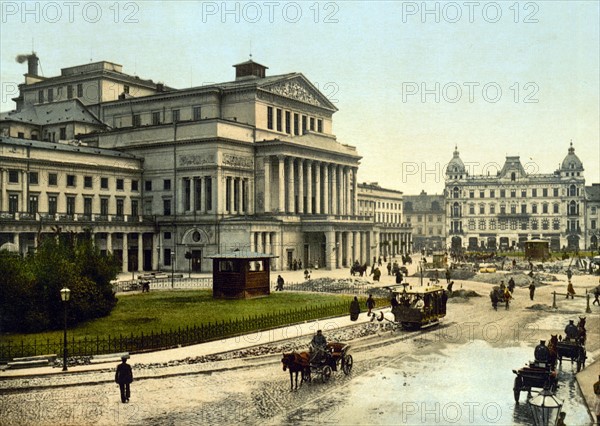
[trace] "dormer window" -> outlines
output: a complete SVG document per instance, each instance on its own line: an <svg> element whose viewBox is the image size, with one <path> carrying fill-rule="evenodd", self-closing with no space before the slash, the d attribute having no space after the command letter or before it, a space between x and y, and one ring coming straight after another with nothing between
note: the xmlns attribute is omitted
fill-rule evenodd
<svg viewBox="0 0 600 426"><path fill-rule="evenodd" d="M511 172L511 181L515 181L516 179L516 174L515 172Z"/></svg>

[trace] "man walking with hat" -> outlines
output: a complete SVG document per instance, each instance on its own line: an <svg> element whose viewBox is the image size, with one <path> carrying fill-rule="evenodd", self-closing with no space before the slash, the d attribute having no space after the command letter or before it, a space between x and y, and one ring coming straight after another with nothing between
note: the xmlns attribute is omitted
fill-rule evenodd
<svg viewBox="0 0 600 426"><path fill-rule="evenodd" d="M119 383L122 404L123 403L129 402L130 394L130 385L133 380L132 368L127 362L128 355L124 355L120 358L122 359L122 363L117 366L115 377L115 381L118 385Z"/></svg>

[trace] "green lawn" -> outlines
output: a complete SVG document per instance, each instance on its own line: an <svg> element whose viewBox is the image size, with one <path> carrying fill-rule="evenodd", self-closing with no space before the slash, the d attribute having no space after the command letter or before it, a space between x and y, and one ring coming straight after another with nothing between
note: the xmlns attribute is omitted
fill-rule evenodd
<svg viewBox="0 0 600 426"><path fill-rule="evenodd" d="M157 291L148 293L119 295L117 305L109 316L86 323L69 330L69 339L89 338L124 335L166 331L188 326L206 324L212 322L253 316L308 307L313 307L344 302L350 303L352 296L324 294L283 292L273 293L268 297L245 300L213 300L211 290L181 291ZM62 338L63 331L27 334L11 334L2 336L2 343L12 342L19 344L23 338L25 342L53 340ZM359 299L364 310L364 299ZM378 300L377 305L382 306L382 301Z"/></svg>

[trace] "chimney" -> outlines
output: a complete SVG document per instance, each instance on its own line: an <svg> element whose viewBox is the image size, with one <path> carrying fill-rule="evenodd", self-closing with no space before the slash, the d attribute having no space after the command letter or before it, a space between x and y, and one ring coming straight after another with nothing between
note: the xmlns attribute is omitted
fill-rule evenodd
<svg viewBox="0 0 600 426"><path fill-rule="evenodd" d="M38 76L38 69L39 59L35 53L30 54L32 55L28 55L27 59L28 63L28 74L32 76Z"/></svg>
<svg viewBox="0 0 600 426"><path fill-rule="evenodd" d="M156 88L157 92L164 92L164 83L160 83L160 82L156 84Z"/></svg>

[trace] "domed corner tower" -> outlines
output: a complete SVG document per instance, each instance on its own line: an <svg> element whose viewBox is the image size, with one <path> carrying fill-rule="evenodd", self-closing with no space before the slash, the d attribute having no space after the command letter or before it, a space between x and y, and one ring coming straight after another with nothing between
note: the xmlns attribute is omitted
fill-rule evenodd
<svg viewBox="0 0 600 426"><path fill-rule="evenodd" d="M561 177L582 177L584 169L581 161L577 155L575 154L575 150L571 141L568 152L561 165L560 169L560 173Z"/></svg>
<svg viewBox="0 0 600 426"><path fill-rule="evenodd" d="M448 164L446 170L446 181L452 180L456 180L461 179L467 175L466 171L465 166L459 155L459 151L458 150L456 145L453 153L453 157Z"/></svg>

